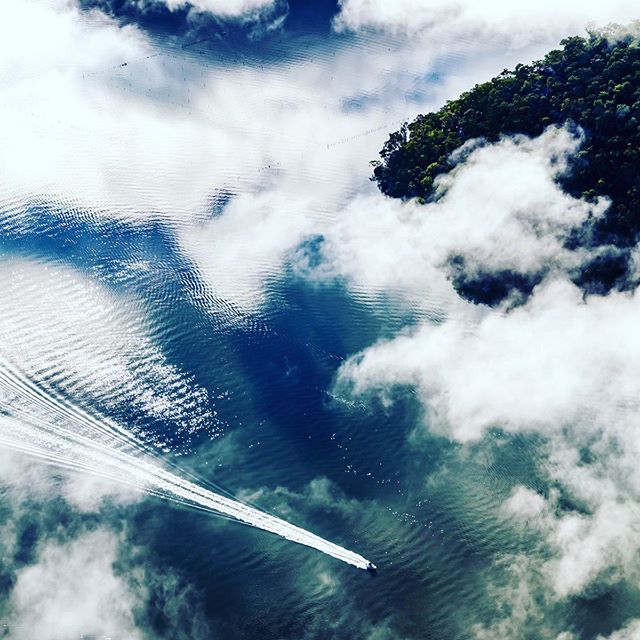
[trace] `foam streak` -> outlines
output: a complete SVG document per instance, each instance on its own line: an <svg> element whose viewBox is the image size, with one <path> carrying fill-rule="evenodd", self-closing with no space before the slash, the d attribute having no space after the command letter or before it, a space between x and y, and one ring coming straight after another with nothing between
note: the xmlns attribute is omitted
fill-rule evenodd
<svg viewBox="0 0 640 640"><path fill-rule="evenodd" d="M364 557L299 527L236 499L224 496L185 478L177 469L169 470L163 465L163 461L126 429L110 420L93 416L51 391L40 388L4 361L0 370L0 406L5 411L0 439L0 446L21 452L50 464L116 481L153 496L220 515L275 534L293 542L310 547L358 568L366 569L369 563Z"/></svg>

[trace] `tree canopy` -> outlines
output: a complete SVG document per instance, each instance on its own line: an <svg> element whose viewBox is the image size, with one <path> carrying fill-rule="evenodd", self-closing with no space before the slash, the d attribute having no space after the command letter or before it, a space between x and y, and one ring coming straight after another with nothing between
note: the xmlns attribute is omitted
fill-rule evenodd
<svg viewBox="0 0 640 640"><path fill-rule="evenodd" d="M563 40L561 49L551 51L541 60L528 65L519 64L513 71L506 70L488 82L477 85L436 112L421 115L389 136L381 151L381 161L374 162L374 178L383 193L393 197L431 200L435 198L434 179L451 170L454 164L450 154L470 139L480 138L493 143L505 135L522 134L537 137L551 124L578 126L584 131L585 141L571 163L571 170L560 179L563 188L572 195L594 201L600 196L610 197L612 204L604 217L591 223L588 229L578 230L572 241L575 245L613 245L624 250L636 244L640 233L640 49L638 41L628 35L613 42L600 35L590 34L588 38L574 37ZM581 274L581 284L596 291L607 290L623 281L628 256L623 252L608 260L601 258ZM495 297L484 301L481 294L477 301L495 302Z"/></svg>

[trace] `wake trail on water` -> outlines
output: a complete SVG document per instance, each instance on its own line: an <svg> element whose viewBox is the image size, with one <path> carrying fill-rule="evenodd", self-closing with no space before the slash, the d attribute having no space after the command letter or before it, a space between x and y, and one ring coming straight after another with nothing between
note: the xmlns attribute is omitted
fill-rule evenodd
<svg viewBox="0 0 640 640"><path fill-rule="evenodd" d="M97 417L72 403L54 390L42 388L8 363L0 359L0 446L25 454L52 465L88 474L125 485L137 491L182 505L225 517L275 534L286 539L312 548L361 569L367 569L369 562L362 556L288 522L232 497L222 495L186 478L177 467L166 468L167 463L134 434L114 421L102 416Z"/></svg>

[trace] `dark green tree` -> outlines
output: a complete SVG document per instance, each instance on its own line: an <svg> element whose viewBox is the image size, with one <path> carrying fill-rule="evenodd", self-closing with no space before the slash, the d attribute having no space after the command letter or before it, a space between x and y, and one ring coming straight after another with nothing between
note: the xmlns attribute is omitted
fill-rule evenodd
<svg viewBox="0 0 640 640"><path fill-rule="evenodd" d="M625 281L627 249L637 243L640 233L640 45L636 39L626 35L613 42L593 32L587 38L573 37L563 40L561 49L551 51L540 61L503 71L499 76L464 93L457 99L446 103L439 111L420 116L390 135L381 152L381 160L374 162L373 178L386 195L401 198L418 198L425 202L438 197L433 187L436 177L453 169L452 152L471 139L481 138L489 142L497 142L501 136L517 134L538 136L551 124L582 128L585 136L584 144L573 159L570 172L559 179L567 193L593 201L599 196L608 196L613 202L604 218L590 222L576 231L569 243L575 246L612 245L622 250L605 254L576 279L589 291L604 291ZM489 299L480 301L495 302L500 296ZM490 291L502 290L492 284Z"/></svg>

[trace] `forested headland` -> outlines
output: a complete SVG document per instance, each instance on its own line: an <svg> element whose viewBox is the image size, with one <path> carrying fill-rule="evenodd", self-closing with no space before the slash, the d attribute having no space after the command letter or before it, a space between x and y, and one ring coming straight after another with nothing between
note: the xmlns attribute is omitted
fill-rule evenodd
<svg viewBox="0 0 640 640"><path fill-rule="evenodd" d="M637 38L628 35L616 36L592 33L587 37L572 37L561 41L562 48L550 52L541 60L527 65L521 64L447 102L439 111L420 116L390 135L381 152L381 161L375 161L373 178L383 193L396 198L415 198L424 203L438 198L435 179L453 168L452 152L469 140L480 138L491 143L506 135L538 136L550 125L570 126L583 131L584 141L578 153L571 159L570 170L559 179L563 189L571 195L595 202L598 197L605 196L612 202L604 217L589 222L566 241L573 246L612 246L618 250L602 254L574 278L587 291L597 293L628 287L630 251L640 237L640 45ZM536 281L520 281L518 274L504 273L501 282L482 282L472 286L453 281L464 296L476 302L497 303L514 287L524 291L533 287Z"/></svg>

